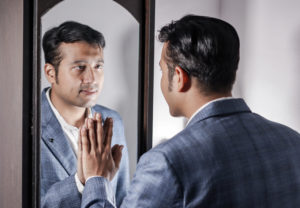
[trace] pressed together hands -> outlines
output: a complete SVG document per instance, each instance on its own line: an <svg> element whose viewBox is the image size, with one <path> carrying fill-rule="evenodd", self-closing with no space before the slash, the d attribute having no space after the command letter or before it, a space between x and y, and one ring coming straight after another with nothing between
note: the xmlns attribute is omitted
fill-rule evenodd
<svg viewBox="0 0 300 208"><path fill-rule="evenodd" d="M79 137L78 142L77 165L77 173L78 177L82 184L85 184L86 180L90 177L97 176L101 176L106 178L110 181L112 180L119 168L120 161L121 161L123 145L116 144L111 149L111 143L113 131L113 122L112 118L107 118L102 126L102 118L100 114L96 113L93 118L86 118L85 123L80 129Z"/></svg>

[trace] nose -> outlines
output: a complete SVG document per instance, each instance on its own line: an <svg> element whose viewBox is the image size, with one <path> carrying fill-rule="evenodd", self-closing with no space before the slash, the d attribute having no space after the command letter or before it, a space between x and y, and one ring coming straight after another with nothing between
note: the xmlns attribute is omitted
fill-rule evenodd
<svg viewBox="0 0 300 208"><path fill-rule="evenodd" d="M95 81L95 77L94 70L93 71L92 67L89 66L89 68L88 66L82 75L82 79L83 83L93 83Z"/></svg>

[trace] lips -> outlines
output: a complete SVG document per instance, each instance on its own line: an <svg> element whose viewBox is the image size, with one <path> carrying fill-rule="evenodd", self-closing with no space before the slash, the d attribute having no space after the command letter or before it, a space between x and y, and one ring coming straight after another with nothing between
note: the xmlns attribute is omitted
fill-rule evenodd
<svg viewBox="0 0 300 208"><path fill-rule="evenodd" d="M98 92L97 91L96 89L87 89L85 90L81 90L80 93L82 93L86 95L92 95Z"/></svg>

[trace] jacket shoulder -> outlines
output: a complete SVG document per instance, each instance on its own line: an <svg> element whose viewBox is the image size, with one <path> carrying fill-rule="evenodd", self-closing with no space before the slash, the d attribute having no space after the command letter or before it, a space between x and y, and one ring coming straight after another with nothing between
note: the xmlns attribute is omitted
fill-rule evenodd
<svg viewBox="0 0 300 208"><path fill-rule="evenodd" d="M122 122L121 116L120 116L118 112L114 110L104 106L100 105L96 104L98 105L93 106L92 109L95 112L101 113L101 114L103 118L110 117L114 119L114 121L118 121Z"/></svg>

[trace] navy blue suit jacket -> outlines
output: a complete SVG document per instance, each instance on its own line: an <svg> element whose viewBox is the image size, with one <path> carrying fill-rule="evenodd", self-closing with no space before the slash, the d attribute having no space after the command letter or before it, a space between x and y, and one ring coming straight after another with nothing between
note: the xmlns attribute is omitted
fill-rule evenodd
<svg viewBox="0 0 300 208"><path fill-rule="evenodd" d="M40 150L41 160L41 207L47 207L51 208L60 207L64 207L69 208L74 207L80 207L81 203L81 194L79 193L76 185L74 176L77 170L77 162L76 155L66 137L56 117L49 104L45 93L48 89L44 89L42 94L41 111L41 126L42 130L41 141L41 152ZM115 192L117 204L120 204L129 186L129 177L128 152L125 139L123 123L118 113L114 111L99 105L96 105L91 109L93 114L96 112L100 112L103 118L112 117L114 122L112 144L121 144L125 146L122 152L122 158L120 166L120 170L112 182L113 191Z"/></svg>
<svg viewBox="0 0 300 208"><path fill-rule="evenodd" d="M124 199L121 207L161 208L180 207L210 208L214 207L231 208L257 208L262 207L283 208L293 208L300 207L300 135L295 131L283 125L268 120L252 112L241 98L216 101L208 105L195 116L185 129L171 139L157 146L142 156L138 164L136 172L128 193ZM87 182L83 195L82 207L114 207L103 194L99 198L99 193L105 192L104 185L107 181L103 178L94 178Z"/></svg>

